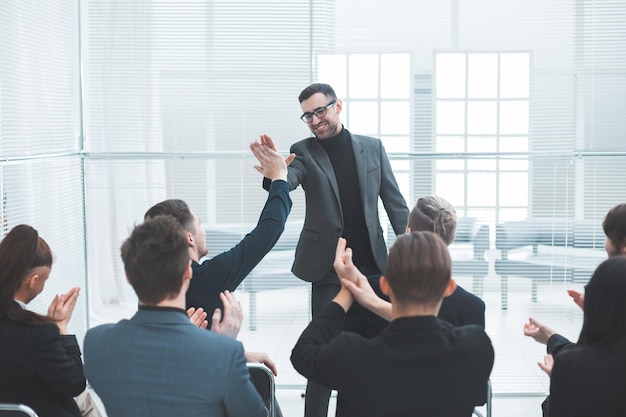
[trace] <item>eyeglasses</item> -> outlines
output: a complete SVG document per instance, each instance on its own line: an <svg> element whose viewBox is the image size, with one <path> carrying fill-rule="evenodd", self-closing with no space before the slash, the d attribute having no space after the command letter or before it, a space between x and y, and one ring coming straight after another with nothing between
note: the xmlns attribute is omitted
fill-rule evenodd
<svg viewBox="0 0 626 417"><path fill-rule="evenodd" d="M328 108L332 106L336 103L336 100L334 100L325 106L314 109L313 112L309 112L303 113L300 117L301 120L306 123L309 123L313 121L313 117L316 116L320 118L326 115Z"/></svg>

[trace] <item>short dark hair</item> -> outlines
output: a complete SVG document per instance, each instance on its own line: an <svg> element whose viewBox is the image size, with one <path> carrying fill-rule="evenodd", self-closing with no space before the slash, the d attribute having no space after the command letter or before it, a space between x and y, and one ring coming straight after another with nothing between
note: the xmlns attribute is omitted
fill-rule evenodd
<svg viewBox="0 0 626 417"><path fill-rule="evenodd" d="M626 203L622 203L610 209L603 220L602 226L605 234L617 248L621 254L621 252L626 244Z"/></svg>
<svg viewBox="0 0 626 417"><path fill-rule="evenodd" d="M427 196L419 199L409 215L408 226L412 231L432 231L442 238L448 246L456 239L457 217L456 212L453 206L446 199L436 196Z"/></svg>
<svg viewBox="0 0 626 417"><path fill-rule="evenodd" d="M184 273L189 266L190 258L186 237L186 232L175 218L171 216L157 216L134 228L129 238L122 244L121 252L126 274L140 301L149 305L154 305L164 300L176 297L181 290Z"/></svg>
<svg viewBox="0 0 626 417"><path fill-rule="evenodd" d="M300 94L298 98L300 104L301 103L309 98L313 95L317 93L321 93L328 98L332 100L338 100L335 92L331 86L327 84L319 83L314 83L305 88Z"/></svg>
<svg viewBox="0 0 626 417"><path fill-rule="evenodd" d="M613 256L601 263L595 271L585 288L583 325L578 342L579 345L611 345L626 335L626 296L626 256Z"/></svg>
<svg viewBox="0 0 626 417"><path fill-rule="evenodd" d="M167 215L171 216L178 221L181 226L188 231L194 232L194 218L188 205L185 201L178 199L168 199L154 205L144 214L144 221L150 220L158 216Z"/></svg>
<svg viewBox="0 0 626 417"><path fill-rule="evenodd" d="M410 304L435 305L440 302L451 279L451 260L447 246L439 236L429 231L420 231L399 235L389 252L385 274L395 298L401 303Z"/></svg>

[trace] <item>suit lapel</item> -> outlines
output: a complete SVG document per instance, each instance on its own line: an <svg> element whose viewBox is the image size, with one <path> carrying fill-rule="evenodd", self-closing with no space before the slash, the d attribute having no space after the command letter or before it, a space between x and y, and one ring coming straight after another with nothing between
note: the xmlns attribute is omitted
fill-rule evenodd
<svg viewBox="0 0 626 417"><path fill-rule="evenodd" d="M340 198L338 186L336 178L333 167L327 154L323 147L319 143L317 139L311 139L311 149L310 154L312 158L319 167L322 172L324 172L328 179L339 206L340 206Z"/></svg>
<svg viewBox="0 0 626 417"><path fill-rule="evenodd" d="M361 196L363 206L366 207L365 203L366 183L366 154L364 148L364 144L358 136L349 134L352 141L352 146L355 158L355 161Z"/></svg>

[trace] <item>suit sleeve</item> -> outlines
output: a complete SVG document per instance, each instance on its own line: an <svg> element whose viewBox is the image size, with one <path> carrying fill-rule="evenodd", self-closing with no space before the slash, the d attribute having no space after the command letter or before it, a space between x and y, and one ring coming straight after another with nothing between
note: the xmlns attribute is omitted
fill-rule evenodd
<svg viewBox="0 0 626 417"><path fill-rule="evenodd" d="M221 291L228 290L233 291L273 247L283 232L286 221L292 205L287 183L281 180L272 181L269 191L268 198L259 219L257 226L249 233L233 248L207 261L212 269L210 273L194 279L209 279L222 282L211 283L213 287L220 287Z"/></svg>
<svg viewBox="0 0 626 417"><path fill-rule="evenodd" d="M66 396L71 397L78 396L86 388L86 382L83 371L80 348L74 335L60 335L55 324L42 326L41 337L35 351L36 358L33 358L33 362L37 365L37 371L40 377L46 384L50 390L60 396Z"/></svg>
<svg viewBox="0 0 626 417"><path fill-rule="evenodd" d="M337 358L341 356L346 340L336 343L339 339L335 338L340 332L346 313L337 303L331 302L315 317L303 332L292 350L291 361L295 369L306 378L335 389L341 384L341 372L337 370ZM363 337L350 333L341 333L342 339L354 337L361 339Z"/></svg>
<svg viewBox="0 0 626 417"><path fill-rule="evenodd" d="M379 194L394 230L397 236L405 232L409 215L409 211L405 199L401 193L390 164L389 160L382 142L380 142L381 186Z"/></svg>
<svg viewBox="0 0 626 417"><path fill-rule="evenodd" d="M548 340L546 348L547 348L547 353L555 356L560 353L568 350L576 346L576 344L570 341L562 335L558 334L553 334Z"/></svg>
<svg viewBox="0 0 626 417"><path fill-rule="evenodd" d="M247 368L242 344L238 342L238 347L233 355L230 367L230 371L225 383L225 389L224 408L228 417L267 417L267 411L263 402L260 396L252 383L249 372Z"/></svg>
<svg viewBox="0 0 626 417"><path fill-rule="evenodd" d="M548 415L551 417L567 417L576 415L577 410L573 409L572 404L573 404L571 391L572 385L580 383L579 376L573 375L571 371L575 371L573 364L569 362L568 358L562 356L555 360L550 379L550 394L548 402Z"/></svg>

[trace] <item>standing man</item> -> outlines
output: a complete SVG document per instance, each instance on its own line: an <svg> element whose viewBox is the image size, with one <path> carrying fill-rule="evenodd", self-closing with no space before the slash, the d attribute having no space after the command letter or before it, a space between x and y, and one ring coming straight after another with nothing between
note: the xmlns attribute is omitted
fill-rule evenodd
<svg viewBox="0 0 626 417"><path fill-rule="evenodd" d="M231 337L202 329L193 325L185 312L185 295L192 279L192 270L187 241L187 232L170 216L159 216L134 228L132 234L122 245L121 252L127 279L137 294L139 301L139 311L129 320L123 320L116 324L106 324L90 329L85 336L84 346L85 374L102 401L109 417L168 417L172 416L267 417L266 409L250 378L242 344Z"/></svg>
<svg viewBox="0 0 626 417"><path fill-rule="evenodd" d="M306 214L304 224L296 250L292 271L297 277L312 283L312 312L313 318L333 299L340 289L340 283L333 268L336 244L339 237L344 237L355 252L354 264L367 276L378 276L385 269L387 250L379 220L378 201L380 197L396 234L405 232L409 210L397 184L384 148L379 139L352 134L344 128L340 120L342 101L338 99L332 87L326 84L311 84L300 93L299 100L303 113L301 118L308 126L314 136L300 141L291 146L290 153L297 155L288 167L287 181L291 191L301 185L305 193L306 203ZM310 380L307 384L305 404L305 417L326 417L331 390ZM268 136L262 136L262 143L275 151L275 145ZM268 177L264 181L264 188L268 189L269 181Z"/></svg>

